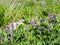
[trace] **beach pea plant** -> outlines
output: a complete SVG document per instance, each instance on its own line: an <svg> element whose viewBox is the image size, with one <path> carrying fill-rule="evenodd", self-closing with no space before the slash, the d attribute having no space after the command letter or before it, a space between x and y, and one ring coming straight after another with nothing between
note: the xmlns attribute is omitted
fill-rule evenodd
<svg viewBox="0 0 60 45"><path fill-rule="evenodd" d="M0 0L0 45L60 45L60 0Z"/></svg>
<svg viewBox="0 0 60 45"><path fill-rule="evenodd" d="M6 45L6 44L11 45L56 45L54 44L59 45L60 45L60 32L59 28L60 30L59 26L60 28L59 21L58 22L59 18L56 18L60 16L57 16L53 15L53 20L52 18L51 20L52 17L49 16L52 16L52 15L49 14L48 16L49 18L47 22L46 18L42 18L39 22L40 23L38 26L37 21L34 20L34 19L30 21L30 23L29 24L24 22L24 24L22 24L18 26L17 26L15 30L14 29L10 30L4 30L0 29L1 31L0 32L2 36L1 37L1 44L5 44ZM55 17L54 18L54 16L55 16ZM56 26L57 26L57 27L56 28Z"/></svg>

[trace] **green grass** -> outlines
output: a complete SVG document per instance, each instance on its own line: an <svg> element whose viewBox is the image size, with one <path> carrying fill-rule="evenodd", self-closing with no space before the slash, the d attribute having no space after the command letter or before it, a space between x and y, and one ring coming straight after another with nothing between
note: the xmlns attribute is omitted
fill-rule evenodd
<svg viewBox="0 0 60 45"><path fill-rule="evenodd" d="M24 0L13 0L15 1L11 0L12 1L8 0L9 1L5 0L6 1L2 0L0 2L1 2L0 5L0 13L3 13L4 15L4 24L5 22L4 26L8 25L9 23L13 21L17 21L21 18L32 18L41 17L41 18L45 16L41 13L44 11L46 11L46 13L55 14L60 14L60 9L59 11L60 7L59 3L60 5L59 0L49 0L51 1L46 0L42 1L43 0L26 0L28 1ZM8 21L8 22L7 23L7 21Z"/></svg>

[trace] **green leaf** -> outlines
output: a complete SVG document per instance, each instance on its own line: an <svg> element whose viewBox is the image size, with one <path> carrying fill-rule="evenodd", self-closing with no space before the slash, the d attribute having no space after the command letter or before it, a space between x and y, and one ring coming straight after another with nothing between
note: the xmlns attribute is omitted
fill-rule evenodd
<svg viewBox="0 0 60 45"><path fill-rule="evenodd" d="M2 33L2 29L0 29L0 35Z"/></svg>

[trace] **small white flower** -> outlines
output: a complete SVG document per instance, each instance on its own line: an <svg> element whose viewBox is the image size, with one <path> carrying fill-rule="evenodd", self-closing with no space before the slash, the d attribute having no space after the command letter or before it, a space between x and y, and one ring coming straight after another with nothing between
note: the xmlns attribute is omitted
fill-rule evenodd
<svg viewBox="0 0 60 45"><path fill-rule="evenodd" d="M6 30L15 30L17 26L22 25L20 24L25 24L23 23L24 21L22 18L21 20L17 22L13 22L9 25L8 26L8 27L4 29Z"/></svg>
<svg viewBox="0 0 60 45"><path fill-rule="evenodd" d="M44 0L42 1L41 2L42 6L45 6L46 4Z"/></svg>
<svg viewBox="0 0 60 45"><path fill-rule="evenodd" d="M51 31L53 29L53 25L54 24L50 23L49 28Z"/></svg>

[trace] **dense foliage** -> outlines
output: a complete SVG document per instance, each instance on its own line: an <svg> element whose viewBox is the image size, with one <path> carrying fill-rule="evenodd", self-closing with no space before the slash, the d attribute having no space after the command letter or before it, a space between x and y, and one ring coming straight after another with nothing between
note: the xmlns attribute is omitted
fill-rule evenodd
<svg viewBox="0 0 60 45"><path fill-rule="evenodd" d="M0 0L0 45L60 45L60 0ZM22 21L19 20L23 19L22 20Z"/></svg>

